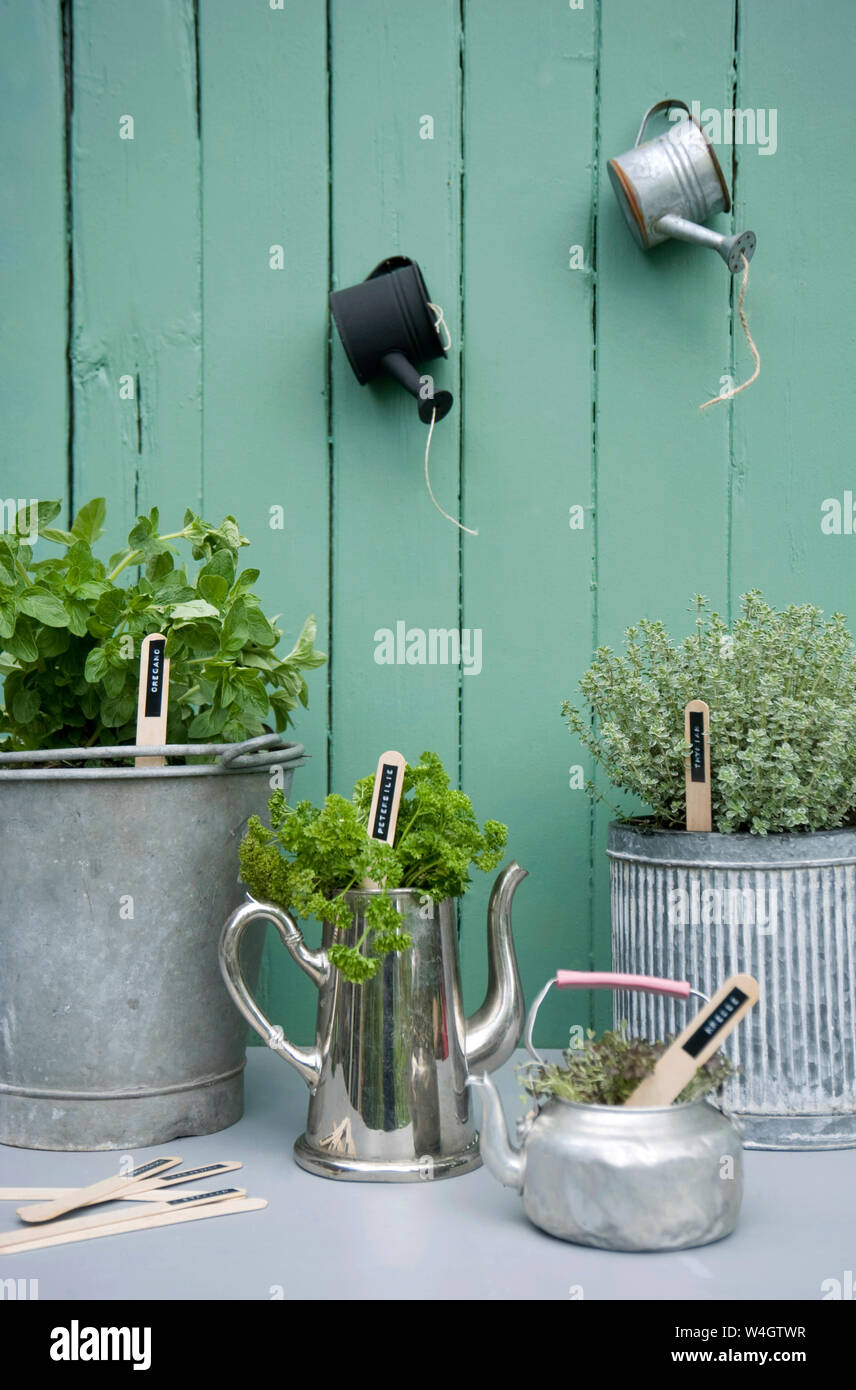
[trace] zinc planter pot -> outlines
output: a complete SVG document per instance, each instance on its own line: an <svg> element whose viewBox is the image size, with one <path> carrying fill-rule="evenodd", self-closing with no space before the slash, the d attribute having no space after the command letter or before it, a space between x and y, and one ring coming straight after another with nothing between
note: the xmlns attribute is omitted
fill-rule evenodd
<svg viewBox="0 0 856 1390"><path fill-rule="evenodd" d="M856 832L849 830L767 835L672 832L615 823L610 826L607 853L610 859L613 969L684 979L709 996L730 974L746 972L759 979L760 1001L724 1047L742 1072L728 1083L728 1103L747 1148L812 1149L856 1147ZM655 1038L679 1032L684 1023L671 1000L617 992L614 1019L627 1020L632 1033Z"/></svg>
<svg viewBox="0 0 856 1390"><path fill-rule="evenodd" d="M238 844L250 814L263 812L270 789L270 768L279 767L286 795L304 750L271 733L238 745L175 745L159 749L96 749L5 756L0 767L0 1142L26 1148L59 1150L134 1149L185 1136L214 1132L235 1123L242 1114L246 1031L220 979L217 945L222 919L245 897L238 881ZM93 767L86 760L124 758L135 753L219 757L215 763L153 767ZM244 963L249 978L258 975L263 933L247 941ZM39 766L59 757L79 764L71 768Z"/></svg>

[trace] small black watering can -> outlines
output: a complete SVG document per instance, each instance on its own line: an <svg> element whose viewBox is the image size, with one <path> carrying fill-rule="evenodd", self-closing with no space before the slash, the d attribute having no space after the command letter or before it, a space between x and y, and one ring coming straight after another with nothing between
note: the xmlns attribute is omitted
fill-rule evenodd
<svg viewBox="0 0 856 1390"><path fill-rule="evenodd" d="M384 373L391 376L416 398L420 420L429 425L435 412L437 421L444 418L452 407L454 397L447 391L434 391L431 378L420 375L416 364L446 356L423 276L418 265L408 257L392 256L381 262L362 283L330 294L330 308L350 363L359 382L363 385Z"/></svg>

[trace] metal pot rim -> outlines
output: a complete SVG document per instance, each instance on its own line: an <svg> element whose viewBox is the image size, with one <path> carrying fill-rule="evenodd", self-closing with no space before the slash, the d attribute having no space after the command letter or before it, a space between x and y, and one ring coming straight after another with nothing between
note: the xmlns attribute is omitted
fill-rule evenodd
<svg viewBox="0 0 856 1390"><path fill-rule="evenodd" d="M411 895L420 898L429 898L437 907L443 903L456 901L452 898L436 899L422 888L414 887L406 887L386 889L380 886L372 888L349 889L344 895L346 902L357 901L370 897L381 895L393 897Z"/></svg>
<svg viewBox="0 0 856 1390"><path fill-rule="evenodd" d="M33 781L60 782L87 780L99 781L167 779L206 776L230 776L242 773L255 773L277 767L295 768L305 761L303 745L286 741L279 733L266 733L237 743L204 744L169 744L153 747L135 745L68 749L53 749L0 753L0 781L24 782ZM138 757L185 757L204 756L218 759L208 763L159 766L103 767L86 766L90 762ZM53 767L44 765L56 760L83 763L78 767Z"/></svg>
<svg viewBox="0 0 856 1390"><path fill-rule="evenodd" d="M637 1115L642 1116L667 1113L677 1113L702 1105L706 1105L719 1114L723 1113L719 1107L711 1103L705 1095L679 1104L673 1102L667 1105L642 1107L627 1107L622 1105L598 1103L575 1102L563 1097L552 1095L551 1100L569 1108L590 1112L599 1112L613 1114L620 1113L629 1117Z"/></svg>
<svg viewBox="0 0 856 1390"><path fill-rule="evenodd" d="M765 836L746 833L690 832L679 828L665 829L651 825L614 821L610 823L606 853L609 860L645 864L661 868L779 871L856 864L856 827L840 827L827 830L774 832Z"/></svg>

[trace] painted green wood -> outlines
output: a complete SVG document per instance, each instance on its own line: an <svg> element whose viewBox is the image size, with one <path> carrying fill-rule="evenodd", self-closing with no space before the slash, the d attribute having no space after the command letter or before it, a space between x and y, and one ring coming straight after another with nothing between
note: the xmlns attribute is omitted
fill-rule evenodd
<svg viewBox="0 0 856 1390"><path fill-rule="evenodd" d="M233 510L251 544L245 561L262 571L258 591L270 613L280 613L286 651L307 614L314 613L319 624L318 647L328 650L328 458L326 297L328 280L328 231L326 21L324 6L237 6L230 0L204 0L200 7L201 132L203 197L204 498L206 514L215 519ZM269 933L259 994L261 1004L294 1035L312 1037L316 994L284 952L278 938ZM296 734L312 758L295 776L293 796L319 801L327 791L327 671L323 668L309 674L310 709L299 714ZM308 924L310 940L319 933Z"/></svg>
<svg viewBox="0 0 856 1390"><path fill-rule="evenodd" d="M821 503L854 491L849 403L853 371L850 140L855 105L848 64L856 23L850 0L826 0L822 13L789 0L773 7L740 0L607 0L522 6L517 0L407 0L273 6L220 0L71 0L73 86L71 214L75 496L107 495L116 540L136 509L156 503L177 520L187 503L238 515L264 574L263 595L292 629L314 608L333 661L311 678L311 707L296 729L315 757L294 783L298 796L348 789L385 746L438 750L485 814L509 821L511 853L532 871L516 899L516 930L528 997L555 967L608 964L609 918L605 820L569 782L569 767L584 762L557 713L599 643L619 644L624 627L644 613L684 631L690 595L701 589L721 608L758 584L778 603L808 598L856 617L849 535L821 532ZM64 101L59 0L0 1L6 238L0 251L5 313L0 370L4 423L0 496L67 491ZM763 359L761 380L731 404L697 410L729 372L741 380L749 368L723 263L710 252L673 243L646 255L630 239L606 176L606 160L632 144L643 109L669 94L712 108L777 112L777 152L719 145L737 208L718 222L758 232L747 306ZM452 354L434 373L457 401L435 435L431 474L439 500L481 533L462 537L431 507L422 476L425 433L411 400L394 385L359 388L334 336L328 384L327 289L359 280L392 251L417 258L455 336ZM377 664L376 631L479 629L482 672L468 676L452 665ZM263 999L299 1041L311 1037L312 991L279 953L269 956ZM462 911L466 1006L477 1005L484 981L484 884L476 886ZM542 1042L560 1044L579 1018L609 1021L609 997L545 1010ZM138 399L119 399L120 375L141 379ZM120 116L134 115L134 141L119 140ZM283 270L268 268L273 245L284 247ZM284 531L269 526L274 506L284 506ZM584 507L582 530L568 525L574 505Z"/></svg>
<svg viewBox="0 0 856 1390"><path fill-rule="evenodd" d="M29 5L3 0L0 4L0 185L3 191L3 235L0 241L0 302L3 306L4 329L0 337L0 500L65 497L67 468L66 277L64 98L61 25L56 0L33 0Z"/></svg>
<svg viewBox="0 0 856 1390"><path fill-rule="evenodd" d="M465 9L465 253L464 474L467 517L481 534L464 542L463 624L483 630L484 663L479 677L463 677L463 782L479 810L509 823L509 854L531 872L516 894L514 929L525 992L529 1001L556 967L586 968L590 949L589 804L584 792L570 789L570 766L579 762L560 716L560 704L592 652L592 169L596 15L593 7L548 6L534 25L531 8L471 0ZM486 980L484 925L488 885L471 889L463 912L462 965L467 1008L479 1006ZM550 998L538 1020L542 1040L566 1041L578 1001Z"/></svg>
<svg viewBox="0 0 856 1390"><path fill-rule="evenodd" d="M201 430L199 155L193 0L76 0L72 7L74 66L73 167L75 502L101 493L108 498L109 539L121 539L136 513L159 504L162 520L181 526L184 508L201 504L200 448ZM133 380L135 399L120 399L121 377ZM133 117L133 139L120 138L122 117Z"/></svg>
<svg viewBox="0 0 856 1390"><path fill-rule="evenodd" d="M671 241L644 253L629 234L608 179L607 160L633 145L643 112L660 98L673 97L719 109L731 107L733 22L731 3L688 0L680 6L661 0L640 6L632 0L612 0L602 7L599 127L601 151L597 283L597 428L598 472L596 644L618 646L625 628L642 616L662 619L671 631L682 634L689 629L691 596L700 591L722 606L727 596L729 465L729 407L723 403L701 413L699 406L720 389L720 377L729 370L729 272L720 258L709 250ZM609 879L604 848L609 811L598 810L593 860L595 965L606 969L610 956ZM595 997L594 1020L598 1028L609 1025L613 1000L603 993ZM730 175L730 149L718 150L727 180ZM723 214L713 223L726 231L730 220Z"/></svg>
<svg viewBox="0 0 856 1390"><path fill-rule="evenodd" d="M760 379L734 402L734 510L731 578L735 601L749 588L759 587L776 604L812 602L847 614L852 631L856 623L856 543L851 527L826 534L821 528L823 501L836 499L843 513L846 492L856 496L856 431L853 404L855 293L853 270L853 229L856 210L851 142L856 115L852 60L856 36L856 8L845 0L833 0L812 13L791 0L778 6L775 27L746 0L741 0L739 107L777 113L777 147L774 154L760 154L758 145L738 147L738 219L756 227L759 248L752 263L746 306L762 360ZM744 374L749 356L745 346L738 349Z"/></svg>
<svg viewBox="0 0 856 1390"><path fill-rule="evenodd" d="M458 759L458 669L450 664L377 664L375 633L404 624L405 632L458 628L458 532L432 508L422 476L426 429L418 419L414 400L393 383L359 387L335 335L332 352L332 398L334 499L331 788L348 794L355 778L371 771L384 748L399 748L410 761L432 748L454 769ZM332 121L332 243L335 286L344 287L364 278L384 257L400 252L420 263L431 296L445 310L454 345L448 363L435 363L436 384L458 394L460 350L459 288L460 112L459 11L457 0L443 0L432 6L429 21L422 0L378 0L370 6L331 0ZM435 431L430 471L435 493L448 512L458 509L460 402ZM420 138L423 115L434 119L434 139Z"/></svg>

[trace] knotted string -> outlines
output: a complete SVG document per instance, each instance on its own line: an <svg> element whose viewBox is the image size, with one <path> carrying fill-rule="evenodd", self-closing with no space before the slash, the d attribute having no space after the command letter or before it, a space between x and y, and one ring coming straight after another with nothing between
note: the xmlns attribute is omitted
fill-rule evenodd
<svg viewBox="0 0 856 1390"><path fill-rule="evenodd" d="M718 402L727 400L732 398L744 390L756 380L760 372L760 356L755 343L750 332L743 306L749 273L749 263L745 255L741 253L741 257L743 264L743 277L738 302L738 313L747 341L755 362L755 369L751 377L740 385L720 394L701 405L699 409L703 410Z"/></svg>

